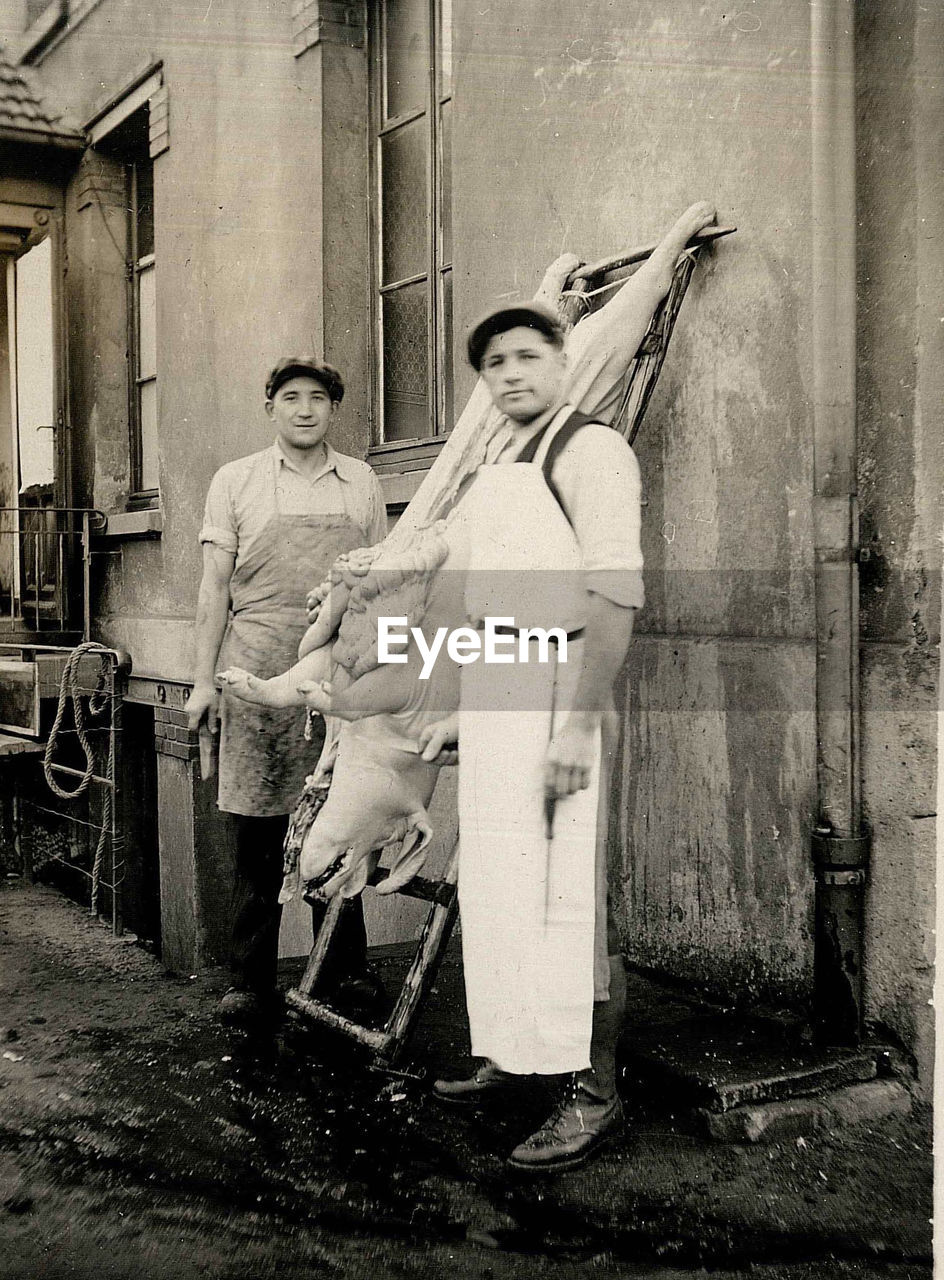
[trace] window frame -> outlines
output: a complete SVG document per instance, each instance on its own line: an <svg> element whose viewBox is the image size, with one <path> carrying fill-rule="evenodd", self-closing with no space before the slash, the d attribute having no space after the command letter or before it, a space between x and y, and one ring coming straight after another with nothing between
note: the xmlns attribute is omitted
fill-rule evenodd
<svg viewBox="0 0 944 1280"><path fill-rule="evenodd" d="M145 487L143 481L143 427L141 406L142 388L145 384L157 384L156 355L154 372L141 374L141 280L145 274L153 274L156 283L155 252L140 255L138 242L139 170L145 162L152 170L151 189L153 193L153 160L149 157L145 160L126 162L128 198L128 236L129 254L127 263L128 377L128 414L130 469L130 487L128 506L130 510L152 507L158 504L160 493L159 486ZM156 328L156 313L152 320Z"/></svg>
<svg viewBox="0 0 944 1280"><path fill-rule="evenodd" d="M29 64L42 55L68 24L70 16L70 0L48 0L45 6L30 19L28 9L23 10L27 21L19 40L15 42L15 60Z"/></svg>
<svg viewBox="0 0 944 1280"><path fill-rule="evenodd" d="M451 349L447 349L443 338L451 329L451 317L446 314L447 278L452 284L453 254L445 255L443 182L446 160L443 151L443 110L453 102L451 51L443 42L444 14L451 14L452 0L425 0L429 53L423 105L388 118L385 113L387 0L369 0L367 39L369 87L368 114L369 148L369 289L370 307L369 350L371 377L369 412L372 456L439 446L451 430L454 389ZM420 119L425 119L426 201L426 250L423 270L393 281L383 283L383 179L381 155L382 140ZM385 382L383 324L383 299L419 282L426 282L427 430L422 436L385 439L384 406ZM448 59L448 79L443 65Z"/></svg>
<svg viewBox="0 0 944 1280"><path fill-rule="evenodd" d="M150 60L142 64L119 90L108 95L84 126L91 147L107 153L124 168L126 210L125 304L126 312L128 447L129 451L129 491L125 506L127 512L160 510L160 485L144 488L142 472L143 454L141 387L159 382L156 352L154 371L142 375L140 371L141 346L140 283L145 273L152 273L155 281L155 314L157 269L154 245L148 254L141 255L138 243L138 174L145 164L150 170L152 232L156 236L154 221L154 192L157 174L156 161L169 147L167 90L164 82L163 63ZM143 143L132 148L122 134L137 115L141 115ZM159 441L159 416L155 427Z"/></svg>

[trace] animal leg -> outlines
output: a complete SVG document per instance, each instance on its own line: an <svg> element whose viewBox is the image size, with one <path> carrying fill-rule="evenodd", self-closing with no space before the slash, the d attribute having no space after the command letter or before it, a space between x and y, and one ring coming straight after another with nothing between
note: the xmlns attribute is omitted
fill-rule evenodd
<svg viewBox="0 0 944 1280"><path fill-rule="evenodd" d="M426 850L433 833L426 811L421 809L408 816L409 827L391 866L388 877L377 886L377 893L384 895L396 892L409 882L422 868L426 860Z"/></svg>
<svg viewBox="0 0 944 1280"><path fill-rule="evenodd" d="M328 646L335 636L339 624L348 604L352 589L348 583L342 581L333 585L330 591L317 608L317 615L303 636L299 646L298 655L300 659L319 648Z"/></svg>

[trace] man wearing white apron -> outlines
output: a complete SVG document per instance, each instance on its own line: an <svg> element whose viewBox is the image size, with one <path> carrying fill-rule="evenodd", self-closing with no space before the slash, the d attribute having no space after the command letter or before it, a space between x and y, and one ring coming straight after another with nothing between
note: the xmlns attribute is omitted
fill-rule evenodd
<svg viewBox="0 0 944 1280"><path fill-rule="evenodd" d="M623 1110L616 1092L615 1051L625 1005L625 978L618 942L607 912L605 850L608 771L617 732L611 689L627 652L635 609L643 604L639 469L632 451L619 434L560 403L564 370L563 333L555 315L537 304L498 309L478 324L468 336L469 363L482 375L496 405L517 425L514 437L497 463L479 468L462 503L471 541L466 604L474 626L488 616L515 616L515 627L560 625L567 634L567 663L549 646L542 657L530 643L527 663L463 666L459 724L460 906L466 989L474 1055L487 1061L469 1080L436 1082L434 1093L445 1102L474 1102L505 1091L529 1074L568 1074L572 1083L546 1124L511 1153L511 1166L547 1172L581 1164L621 1127Z"/></svg>
<svg viewBox="0 0 944 1280"><path fill-rule="evenodd" d="M336 452L324 439L344 393L339 372L316 359L290 357L279 361L267 380L265 410L277 433L271 447L223 466L211 480L201 538L204 566L197 608L195 685L187 706L191 730L221 721L218 803L221 810L236 815L235 873L232 887L231 986L220 1007L230 1019L244 1020L277 1012L276 981L283 843L290 814L318 758L323 738L323 721L317 719L315 741L304 741L305 712L299 709L275 710L243 702L214 688L214 674L220 665L238 665L265 679L281 673L296 662L298 645L307 625L306 593L323 579L340 553L382 540L386 532L385 507L378 480L366 463ZM338 979L363 976L366 952L362 912L351 911L335 956Z"/></svg>

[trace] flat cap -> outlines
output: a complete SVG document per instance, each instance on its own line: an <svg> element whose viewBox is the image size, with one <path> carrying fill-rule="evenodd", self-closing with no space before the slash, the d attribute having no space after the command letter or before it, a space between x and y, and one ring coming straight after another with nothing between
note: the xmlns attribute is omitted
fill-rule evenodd
<svg viewBox="0 0 944 1280"><path fill-rule="evenodd" d="M523 303L511 305L502 305L491 310L476 323L470 331L467 340L468 361L477 372L480 368L485 350L491 338L519 326L536 329L556 346L562 346L565 336L563 327L558 317L550 308L539 303Z"/></svg>
<svg viewBox="0 0 944 1280"><path fill-rule="evenodd" d="M303 357L291 356L282 358L271 371L266 382L265 393L267 400L271 400L284 383L296 377L309 377L317 381L324 387L333 403L340 403L344 394L344 384L340 373L332 366L313 357Z"/></svg>

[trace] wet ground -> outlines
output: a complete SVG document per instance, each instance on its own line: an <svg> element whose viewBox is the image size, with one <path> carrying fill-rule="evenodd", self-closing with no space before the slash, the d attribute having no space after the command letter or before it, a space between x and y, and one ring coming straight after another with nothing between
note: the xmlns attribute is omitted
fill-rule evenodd
<svg viewBox="0 0 944 1280"><path fill-rule="evenodd" d="M543 1116L549 1105L536 1091L487 1115L457 1114L434 1105L421 1078L375 1073L356 1051L304 1028L289 1027L270 1039L224 1030L213 1013L223 976L169 977L141 947L118 939L53 890L10 881L0 888L0 1277L130 1278L399 1277L474 1277L486 1280L580 1277L734 1277L801 1280L930 1276L930 1139L926 1112L764 1148L712 1145L664 1099L625 1086L632 1120L624 1138L586 1170L535 1181L507 1173L503 1157ZM416 1039L415 1076L464 1068L466 1045L456 961L449 960ZM384 981L396 982L396 963L386 962Z"/></svg>

